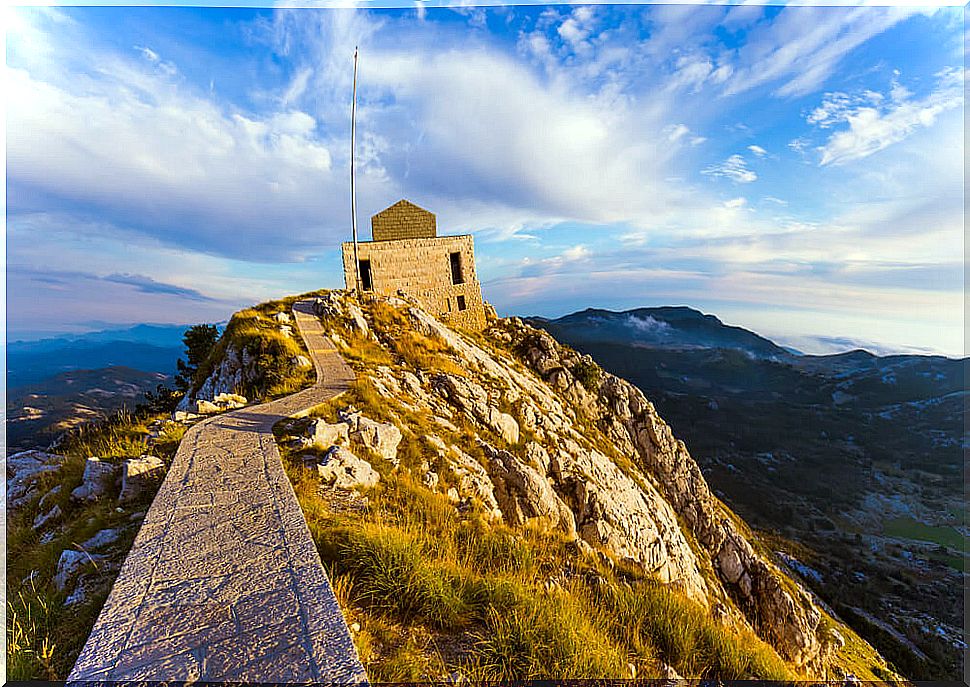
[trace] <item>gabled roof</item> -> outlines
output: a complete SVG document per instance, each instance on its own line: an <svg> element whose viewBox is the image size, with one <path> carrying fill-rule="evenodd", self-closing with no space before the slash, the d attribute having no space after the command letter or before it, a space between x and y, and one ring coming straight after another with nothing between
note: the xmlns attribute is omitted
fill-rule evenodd
<svg viewBox="0 0 970 687"><path fill-rule="evenodd" d="M434 214L405 199L402 199L371 217L373 240L378 241L414 238L436 238L436 218Z"/></svg>

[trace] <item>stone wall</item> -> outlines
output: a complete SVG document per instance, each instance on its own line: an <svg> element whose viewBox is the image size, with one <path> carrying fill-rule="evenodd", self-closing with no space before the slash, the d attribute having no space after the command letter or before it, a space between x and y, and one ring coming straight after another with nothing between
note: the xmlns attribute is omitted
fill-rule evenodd
<svg viewBox="0 0 970 687"><path fill-rule="evenodd" d="M475 269L473 239L471 235L387 241L362 242L358 244L359 260L370 260L373 293L384 295L396 295L401 292L418 300L422 307L447 323L472 329L481 329L485 324L485 307ZM356 280L353 243L346 242L342 246L345 283L348 289L354 289ZM454 284L452 278L451 253L460 253L463 283ZM464 299L465 309L460 309L459 296Z"/></svg>
<svg viewBox="0 0 970 687"><path fill-rule="evenodd" d="M402 200L371 217L371 221L373 241L380 241L421 238L436 238L436 218L434 214L415 205L406 200Z"/></svg>

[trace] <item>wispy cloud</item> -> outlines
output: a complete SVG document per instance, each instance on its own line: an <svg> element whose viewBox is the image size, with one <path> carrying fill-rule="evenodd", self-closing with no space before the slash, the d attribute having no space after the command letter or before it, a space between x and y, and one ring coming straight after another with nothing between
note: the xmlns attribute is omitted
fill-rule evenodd
<svg viewBox="0 0 970 687"><path fill-rule="evenodd" d="M745 160L741 155L735 154L718 164L712 165L704 169L701 173L713 177L722 177L727 178L737 183L752 183L758 179L757 174L752 170L748 168Z"/></svg>
<svg viewBox="0 0 970 687"><path fill-rule="evenodd" d="M197 290L157 281L144 275L130 274L111 274L103 277L104 281L131 286L144 293L160 294L176 296L196 301L202 301L217 302L217 300L203 294Z"/></svg>
<svg viewBox="0 0 970 687"><path fill-rule="evenodd" d="M827 93L820 106L814 109L807 117L807 122L823 129L833 128L843 125L848 126L834 133L820 149L820 165L841 164L867 157L905 139L918 130L932 126L940 114L964 105L964 70L960 68L947 68L937 74L937 86L923 98L913 98L911 93L897 83L893 84L888 97L870 90L854 96L843 93Z"/></svg>

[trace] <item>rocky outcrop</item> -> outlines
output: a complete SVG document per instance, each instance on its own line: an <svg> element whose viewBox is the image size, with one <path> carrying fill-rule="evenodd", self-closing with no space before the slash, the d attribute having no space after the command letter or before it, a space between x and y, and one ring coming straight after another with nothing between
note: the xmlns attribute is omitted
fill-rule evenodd
<svg viewBox="0 0 970 687"><path fill-rule="evenodd" d="M188 411L197 412L196 401L207 401L213 404L216 397L222 394L234 395L237 389L243 389L258 377L258 359L244 348L240 350L237 346L229 344L219 364L197 390L188 392L182 399L177 407L177 411Z"/></svg>
<svg viewBox="0 0 970 687"><path fill-rule="evenodd" d="M349 441L349 424L342 422L331 424L322 419L319 419L312 422L307 429L307 435L306 446L317 446L323 448L328 448L335 445L346 445Z"/></svg>
<svg viewBox="0 0 970 687"><path fill-rule="evenodd" d="M482 441L482 446L489 460L488 474L494 486L494 494L499 508L506 521L513 525L538 524L547 528L563 530L570 537L577 535L573 513L556 492L550 483L536 468L521 460L509 451L499 450Z"/></svg>
<svg viewBox="0 0 970 687"><path fill-rule="evenodd" d="M490 404L489 394L481 385L465 378L447 374L438 374L432 378L432 388L471 420L483 423L508 443L515 444L519 441L520 428L515 418Z"/></svg>
<svg viewBox="0 0 970 687"><path fill-rule="evenodd" d="M344 447L359 444L385 458L391 467L375 460L368 468L413 471L416 483L445 495L460 513L472 509L511 526L559 531L577 552L634 570L674 587L706 607L723 626L752 628L793 665L804 667L806 674L825 674L821 667L836 641L820 630L822 614L810 596L751 543L755 540L742 521L713 496L697 465L639 389L601 370L590 357L560 345L551 336L516 319L492 320L480 337L469 337L449 328L414 304L398 298L378 298L382 307L398 310L393 318L334 291L316 301L316 309L338 348L353 356L355 337L365 337L388 354L380 365L356 355L359 381L371 383L383 422L372 421L351 408L339 414L336 425L318 420L303 442L330 449L318 470L326 483L367 484L366 469L356 476L357 458ZM425 359L396 345L407 325L420 335L412 345L425 346ZM407 446L408 464L400 464L396 455L400 441L418 442Z"/></svg>
<svg viewBox="0 0 970 687"><path fill-rule="evenodd" d="M322 484L333 486L339 489L349 490L358 487L371 488L379 482L380 476L367 461L359 458L345 448L338 446L333 446L317 463L317 470Z"/></svg>
<svg viewBox="0 0 970 687"><path fill-rule="evenodd" d="M17 510L30 500L37 495L36 479L43 473L58 471L65 458L62 456L35 450L30 450L8 456L6 460L6 473L7 477L6 486L7 510L12 512Z"/></svg>
<svg viewBox="0 0 970 687"><path fill-rule="evenodd" d="M347 425L350 438L357 441L365 447L396 466L398 463L397 452L402 436L401 430L393 424L377 422L355 411L345 411L341 413L341 421Z"/></svg>
<svg viewBox="0 0 970 687"><path fill-rule="evenodd" d="M97 457L89 457L86 462L81 484L71 492L71 498L77 501L94 501L106 497L113 491L119 468L117 464L104 461Z"/></svg>
<svg viewBox="0 0 970 687"><path fill-rule="evenodd" d="M150 455L144 455L135 459L126 459L122 467L122 484L119 499L120 503L128 503L138 499L148 492L154 492L154 488L161 482L165 475L165 464L159 457Z"/></svg>
<svg viewBox="0 0 970 687"><path fill-rule="evenodd" d="M682 518L710 557L721 581L759 634L776 647L783 656L797 665L810 666L818 662L825 649L817 636L820 614L808 594L780 572L774 564L756 552L723 505L713 496L696 463L689 455L684 444L674 437L669 427L657 414L653 406L636 387L612 375L601 373L594 393L586 389L567 372L585 360L580 355L561 346L547 333L530 327L512 317L500 331L532 369L570 398L572 402L600 419L600 428L613 445L624 454L636 456L640 465L652 477L657 498L652 508L663 508L661 502ZM616 503L617 490L613 489L605 502ZM666 554L658 551L658 560Z"/></svg>

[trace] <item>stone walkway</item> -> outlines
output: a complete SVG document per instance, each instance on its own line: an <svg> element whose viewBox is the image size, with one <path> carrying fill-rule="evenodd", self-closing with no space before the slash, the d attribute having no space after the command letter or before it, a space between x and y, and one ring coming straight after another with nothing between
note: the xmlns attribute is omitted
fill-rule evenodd
<svg viewBox="0 0 970 687"><path fill-rule="evenodd" d="M292 309L314 363L318 382L310 388L279 400L208 418L187 430L167 476L148 513L102 611L68 680L217 681L361 683L367 679L290 483L286 477L271 427L281 418L299 413L344 391L355 375L325 336L309 301L300 301Z"/></svg>

